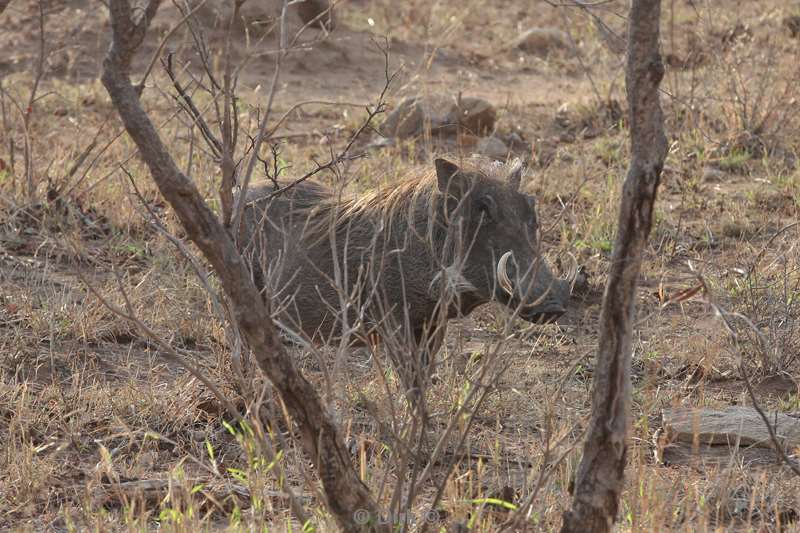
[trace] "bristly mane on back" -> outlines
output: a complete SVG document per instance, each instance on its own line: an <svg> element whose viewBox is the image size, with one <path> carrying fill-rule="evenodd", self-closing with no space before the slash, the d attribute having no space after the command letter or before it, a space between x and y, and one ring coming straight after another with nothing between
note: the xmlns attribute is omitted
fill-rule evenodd
<svg viewBox="0 0 800 533"><path fill-rule="evenodd" d="M329 236L332 225L336 228L337 238L358 229L365 223L370 231L381 231L388 236L394 232L404 232L409 230L428 239L432 244L440 241L446 231L442 206L444 195L439 191L436 173L432 170L396 183L387 184L362 194L357 198L343 199L332 193L313 205L298 206L294 213L303 215L307 221L303 238L315 243ZM507 173L506 166L499 163L471 157L458 162L467 175L474 175L481 179L503 181Z"/></svg>

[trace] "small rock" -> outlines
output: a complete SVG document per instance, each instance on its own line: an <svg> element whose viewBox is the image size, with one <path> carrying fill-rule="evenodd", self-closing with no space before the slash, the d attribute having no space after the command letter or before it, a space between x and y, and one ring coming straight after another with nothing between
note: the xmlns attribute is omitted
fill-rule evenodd
<svg viewBox="0 0 800 533"><path fill-rule="evenodd" d="M422 107L417 98L406 98L399 103L395 109L390 112L380 127L380 132L383 136L391 138L407 138L418 134L422 132L425 117Z"/></svg>
<svg viewBox="0 0 800 533"><path fill-rule="evenodd" d="M572 49L572 43L568 34L563 31L556 28L545 27L543 28L535 27L529 29L521 34L515 42L514 47L526 53L537 55L544 56L554 51Z"/></svg>
<svg viewBox="0 0 800 533"><path fill-rule="evenodd" d="M475 148L476 152L480 154L499 161L505 161L508 157L509 149L504 142L496 137L495 136L480 138Z"/></svg>
<svg viewBox="0 0 800 533"><path fill-rule="evenodd" d="M706 183L719 183L725 181L726 177L726 173L720 169L710 166L703 168L702 181Z"/></svg>
<svg viewBox="0 0 800 533"><path fill-rule="evenodd" d="M496 110L489 102L480 98L472 97L463 97L455 103L455 106L451 108L449 116L452 122L456 122L462 128L473 134L485 134L491 132L494 128L496 120Z"/></svg>
<svg viewBox="0 0 800 533"><path fill-rule="evenodd" d="M479 98L467 97L456 98L443 96L432 96L430 97L412 97L404 99L387 117L380 128L381 134L387 137L407 138L422 134L425 128L429 127L432 134L443 135L453 135L460 131L476 135L483 135L492 131L496 121L496 110L488 101Z"/></svg>

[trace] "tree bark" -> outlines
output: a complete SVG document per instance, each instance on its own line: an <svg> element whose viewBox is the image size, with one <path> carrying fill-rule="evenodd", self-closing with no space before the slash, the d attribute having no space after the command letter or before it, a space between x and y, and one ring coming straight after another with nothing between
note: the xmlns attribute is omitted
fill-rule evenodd
<svg viewBox="0 0 800 533"><path fill-rule="evenodd" d="M593 412L581 462L577 472L572 507L565 513L561 532L609 532L617 518L620 495L623 488L627 451L631 396L630 370L632 329L635 316L636 287L644 250L651 228L652 214L667 148L659 97L659 85L664 73L659 48L660 0L632 0L629 19L626 78L626 87L629 112L631 147L631 162L623 188L616 239L600 317L597 362L593 383Z"/></svg>
<svg viewBox="0 0 800 533"><path fill-rule="evenodd" d="M235 321L261 369L278 391L300 431L303 447L315 466L326 495L328 508L344 531L378 530L374 520L364 524L363 516L379 518L378 509L368 489L357 476L337 427L313 386L298 372L280 340L268 309L251 279L247 266L234 244L230 235L206 204L192 181L179 170L139 100L139 93L130 80L131 59L143 40L149 25L159 6L161 0L150 0L143 12L139 10L136 18L128 0L109 0L112 30L112 43L103 64L102 81L129 135L135 143L161 193L172 207L191 240L198 246L217 274L231 305Z"/></svg>

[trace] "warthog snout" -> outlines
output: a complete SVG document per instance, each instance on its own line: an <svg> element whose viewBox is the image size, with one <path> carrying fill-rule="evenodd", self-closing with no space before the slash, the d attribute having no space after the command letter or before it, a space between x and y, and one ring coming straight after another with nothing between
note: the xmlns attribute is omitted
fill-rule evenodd
<svg viewBox="0 0 800 533"><path fill-rule="evenodd" d="M499 287L503 290L507 305L513 309L518 309L519 316L529 322L542 324L554 322L566 312L566 304L571 294L571 286L577 272L577 264L574 257L570 256L573 264L566 275L562 278L555 278L543 259L539 258L534 259L529 267L523 271L517 265L512 251L507 251L501 257L497 264L496 274ZM510 261L514 266L509 268Z"/></svg>

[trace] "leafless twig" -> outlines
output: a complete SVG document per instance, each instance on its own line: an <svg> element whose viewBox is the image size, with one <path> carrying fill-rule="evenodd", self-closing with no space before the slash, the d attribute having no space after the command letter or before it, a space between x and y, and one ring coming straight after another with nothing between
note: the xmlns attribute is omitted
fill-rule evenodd
<svg viewBox="0 0 800 533"><path fill-rule="evenodd" d="M377 505L368 489L356 474L338 428L312 385L300 374L283 346L268 308L251 278L246 264L227 230L205 203L194 183L180 171L141 104L138 93L130 80L130 67L134 55L144 39L150 23L158 8L159 0L149 0L141 17L134 19L131 5L128 0L109 0L112 35L112 44L104 61L101 79L130 136L135 143L157 186L186 230L189 238L195 243L212 265L228 298L237 324L259 366L278 391L301 434L301 443L315 467L324 488L328 507L342 528L349 531L364 530L367 526L358 522L356 510L364 509L371 516L380 516ZM372 524L369 529L389 530Z"/></svg>
<svg viewBox="0 0 800 533"><path fill-rule="evenodd" d="M167 31L153 55L140 81L135 85L140 93L143 90L147 79L149 76L156 62L160 56L167 42L178 28L180 28L186 21L206 4L207 0L201 0L198 4L187 13Z"/></svg>
<svg viewBox="0 0 800 533"><path fill-rule="evenodd" d="M386 108L385 98L392 83L399 71L389 73L389 59L387 47L379 47L384 54L385 76L384 85L374 105L365 107L367 116L349 138L345 146L334 155L325 163L317 163L314 169L294 180L289 184L272 192L268 198L272 198L280 195L323 171L332 169L345 161L361 157L361 155L349 155L355 143L367 129L373 128L372 123L377 116L385 112ZM242 210L245 202L240 202Z"/></svg>
<svg viewBox="0 0 800 533"><path fill-rule="evenodd" d="M276 56L273 76L271 82L267 101L259 127L253 143L252 153L247 163L244 173L240 177L240 198L246 198L253 171L258 160L258 155L266 133L283 61L287 53L288 36L286 26L286 20L289 1L283 0L280 18L279 52ZM231 221L232 235L239 235L244 206L244 202L238 202Z"/></svg>
<svg viewBox="0 0 800 533"><path fill-rule="evenodd" d="M800 476L800 466L787 455L784 445L779 441L774 428L768 417L759 404L751 384L745 364L739 337L729 318L735 318L742 321L747 327L755 333L760 343L766 343L762 333L750 319L739 313L730 313L715 301L704 279L698 275L706 300L714 310L716 315L722 322L730 336L739 353L739 371L755 409L759 416L763 421L767 429L775 451L778 458L792 470L795 475Z"/></svg>

